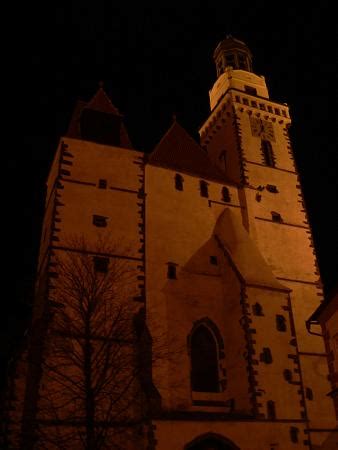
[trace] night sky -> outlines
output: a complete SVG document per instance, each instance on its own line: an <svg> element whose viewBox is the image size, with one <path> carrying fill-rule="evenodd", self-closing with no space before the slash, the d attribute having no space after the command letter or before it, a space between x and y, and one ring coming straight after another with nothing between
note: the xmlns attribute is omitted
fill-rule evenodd
<svg viewBox="0 0 338 450"><path fill-rule="evenodd" d="M150 152L171 124L173 115L198 140L197 129L209 115L208 92L216 78L212 54L219 41L229 34L246 42L253 54L254 71L266 77L272 100L289 103L293 120L292 134L295 156L311 223L325 292L329 292L338 282L338 256L337 107L337 39L333 21L335 14L330 10L328 1L320 1L317 7L298 2L296 6L284 6L292 2L231 2L195 3L158 7L117 6L117 2L76 2L69 0L67 7L56 6L56 2L46 2L45 10L30 3L2 16L10 31L3 41L3 70L6 80L3 84L3 109L2 156L4 163L3 199L5 231L3 235L6 295L2 295L1 342L1 361L6 361L18 345L30 315L33 283L36 267L44 201L44 187L50 165L59 139L66 131L76 99L89 100L96 92L100 80L114 103L124 115L129 134L136 149Z"/></svg>

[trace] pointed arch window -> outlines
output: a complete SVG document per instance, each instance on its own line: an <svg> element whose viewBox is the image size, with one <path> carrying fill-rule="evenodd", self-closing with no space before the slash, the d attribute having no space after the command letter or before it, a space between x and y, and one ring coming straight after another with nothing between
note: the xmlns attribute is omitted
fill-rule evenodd
<svg viewBox="0 0 338 450"><path fill-rule="evenodd" d="M272 146L270 141L266 140L262 140L261 143L261 149L262 151L265 164L270 167L275 167L275 158L273 152Z"/></svg>
<svg viewBox="0 0 338 450"><path fill-rule="evenodd" d="M208 327L200 324L191 336L191 376L192 390L198 392L219 392L218 352L215 337Z"/></svg>

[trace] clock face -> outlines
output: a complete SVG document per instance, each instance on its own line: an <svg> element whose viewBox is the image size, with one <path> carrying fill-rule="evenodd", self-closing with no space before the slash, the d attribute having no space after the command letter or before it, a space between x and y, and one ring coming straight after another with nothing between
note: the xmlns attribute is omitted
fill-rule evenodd
<svg viewBox="0 0 338 450"><path fill-rule="evenodd" d="M271 122L258 118L254 117L250 117L250 120L251 128L253 136L261 137L263 139L271 141L275 141L275 139L273 125Z"/></svg>

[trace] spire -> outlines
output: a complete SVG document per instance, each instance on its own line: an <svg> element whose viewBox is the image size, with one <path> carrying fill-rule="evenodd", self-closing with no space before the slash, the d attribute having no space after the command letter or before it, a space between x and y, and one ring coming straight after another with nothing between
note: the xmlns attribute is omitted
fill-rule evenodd
<svg viewBox="0 0 338 450"><path fill-rule="evenodd" d="M216 48L213 55L216 66L217 76L220 76L224 71L226 67L231 67L236 70L243 70L247 71L252 72L252 55L249 49L245 43L235 38L231 35L227 35L226 38L219 43Z"/></svg>

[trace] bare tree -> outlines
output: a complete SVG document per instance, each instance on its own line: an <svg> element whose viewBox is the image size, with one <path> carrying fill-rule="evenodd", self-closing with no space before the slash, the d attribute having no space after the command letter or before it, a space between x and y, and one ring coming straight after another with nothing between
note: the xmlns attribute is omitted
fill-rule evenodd
<svg viewBox="0 0 338 450"><path fill-rule="evenodd" d="M124 442L140 439L139 432L146 414L144 389L151 390L151 362L154 357L151 353L151 341L144 324L142 304L133 300L137 294L139 273L135 261L112 256L116 253L116 247L100 243L92 252L83 240L72 240L71 250L59 251L53 260L56 275L54 288L50 293L48 301L51 306L41 361L41 373L37 414L34 422L36 443L34 449L74 449L92 450L129 448ZM158 351L155 358L163 357L164 353Z"/></svg>

